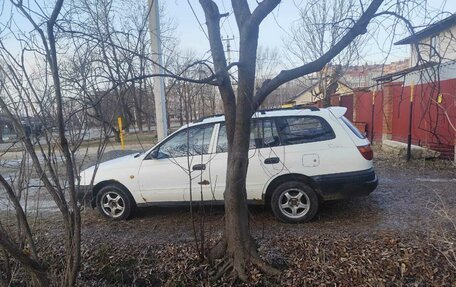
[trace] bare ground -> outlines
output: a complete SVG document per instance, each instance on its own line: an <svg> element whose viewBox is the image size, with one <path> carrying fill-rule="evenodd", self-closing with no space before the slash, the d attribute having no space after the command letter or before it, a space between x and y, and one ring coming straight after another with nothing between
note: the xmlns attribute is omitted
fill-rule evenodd
<svg viewBox="0 0 456 287"><path fill-rule="evenodd" d="M455 256L451 259L451 249L455 248L456 230L449 220L456 220L456 169L453 163L439 160L405 163L402 159L392 158L381 154L377 157L376 168L380 181L379 186L371 196L324 204L315 221L304 224L287 224L278 222L267 208L251 207L251 230L258 243L260 253L265 260L283 270L280 278L270 278L261 274L258 270L251 269L249 282L236 284L252 286L305 286L456 286ZM208 286L229 285L234 284L223 278L215 282L212 278L213 267L200 259L195 247L193 226L189 208L146 208L138 211L136 217L127 221L118 222L106 221L92 209L83 210L83 260L79 282L80 286L192 286L197 285ZM206 242L211 245L219 238L223 224L223 208L217 207L209 208L194 210L194 220L197 230L202 217L205 225ZM43 254L51 254L50 247L55 252L60 246L48 244L56 241L60 235L56 228L56 214L42 214L41 229L46 239L40 243ZM59 263L59 258L47 258L51 265Z"/></svg>

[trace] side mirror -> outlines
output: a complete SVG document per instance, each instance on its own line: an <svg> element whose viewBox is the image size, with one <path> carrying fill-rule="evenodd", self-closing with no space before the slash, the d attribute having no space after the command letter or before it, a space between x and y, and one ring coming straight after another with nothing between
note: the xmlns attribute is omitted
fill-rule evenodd
<svg viewBox="0 0 456 287"><path fill-rule="evenodd" d="M150 154L149 153L148 159L157 159L158 157L158 153L159 155L158 149L153 150Z"/></svg>

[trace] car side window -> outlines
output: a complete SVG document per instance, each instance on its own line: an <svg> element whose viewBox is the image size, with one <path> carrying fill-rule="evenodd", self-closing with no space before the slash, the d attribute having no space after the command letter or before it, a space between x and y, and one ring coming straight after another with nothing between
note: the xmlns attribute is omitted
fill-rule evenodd
<svg viewBox="0 0 456 287"><path fill-rule="evenodd" d="M253 149L280 146L280 140L276 126L274 120L270 119L253 119L251 125L251 129L250 138L249 149ZM226 128L224 124L221 124L218 137L216 151L217 153L226 152L228 151L228 146L226 132Z"/></svg>
<svg viewBox="0 0 456 287"><path fill-rule="evenodd" d="M263 119L259 120L253 120L251 128L250 141L250 149L261 148L274 147L280 145L280 140L277 129L275 123L274 119Z"/></svg>
<svg viewBox="0 0 456 287"><path fill-rule="evenodd" d="M209 146L212 135L213 128L213 124L209 125L199 126L189 128L181 131L165 142L159 147L158 154L157 158L171 158L187 156L193 156L198 155L207 154L209 150Z"/></svg>
<svg viewBox="0 0 456 287"><path fill-rule="evenodd" d="M323 118L315 116L304 116L302 117L287 117L279 118L277 121L279 132L281 139L285 145L289 145L321 141L330 140L335 138L334 132L329 124Z"/></svg>
<svg viewBox="0 0 456 287"><path fill-rule="evenodd" d="M216 152L218 153L227 152L228 150L228 144L227 140L226 127L224 124L220 124L220 126L217 141Z"/></svg>

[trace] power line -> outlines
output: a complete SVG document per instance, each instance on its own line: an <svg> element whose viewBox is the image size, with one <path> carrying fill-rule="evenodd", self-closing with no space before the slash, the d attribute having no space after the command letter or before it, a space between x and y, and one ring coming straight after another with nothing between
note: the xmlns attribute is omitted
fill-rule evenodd
<svg viewBox="0 0 456 287"><path fill-rule="evenodd" d="M206 32L197 15L192 5L189 0L187 0L187 2L189 5L201 29L208 40L209 40L209 38Z"/></svg>
<svg viewBox="0 0 456 287"><path fill-rule="evenodd" d="M231 21L229 21L230 16L233 14L233 8L231 8L230 12L229 12L227 17L226 17L222 23L222 27L224 24L224 23L228 23L228 26L231 33L233 35L235 34L233 30L231 25ZM224 1L221 2L223 6L223 8L226 12L227 10L227 9L225 5ZM234 45L236 45L236 41L234 39L233 42L234 40ZM227 32L226 34L228 34Z"/></svg>
<svg viewBox="0 0 456 287"><path fill-rule="evenodd" d="M220 25L221 29L223 29L225 34L229 34L227 29L225 25L224 25L227 21L229 17L229 15L227 16L222 20ZM232 34L234 34L233 32Z"/></svg>

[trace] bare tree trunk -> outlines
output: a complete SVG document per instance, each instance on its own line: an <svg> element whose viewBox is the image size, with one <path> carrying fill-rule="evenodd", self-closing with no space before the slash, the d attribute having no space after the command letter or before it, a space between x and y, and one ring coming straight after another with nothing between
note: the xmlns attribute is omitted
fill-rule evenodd
<svg viewBox="0 0 456 287"><path fill-rule="evenodd" d="M140 133L143 133L144 129L143 124L143 108L142 110L143 102L143 98L145 89L143 89L143 81L140 81L139 90L139 94L137 100L137 111L136 109L137 122L138 128Z"/></svg>
<svg viewBox="0 0 456 287"><path fill-rule="evenodd" d="M251 253L256 251L250 236L248 212L245 181L248 164L248 149L249 145L250 125L238 126L231 145L227 165L226 189L224 194L225 204L225 237L227 248L226 254L233 260L233 266L237 274L241 279L246 280L244 272L246 262ZM227 130L235 131L233 128L229 129L227 124Z"/></svg>
<svg viewBox="0 0 456 287"><path fill-rule="evenodd" d="M184 122L183 109L184 108L183 105L183 97L181 92L179 91L179 120L180 126L183 126ZM180 90L180 88L178 89Z"/></svg>
<svg viewBox="0 0 456 287"><path fill-rule="evenodd" d="M211 100L211 113L212 115L215 114L216 105L215 98L215 90L214 92L211 96L210 98Z"/></svg>
<svg viewBox="0 0 456 287"><path fill-rule="evenodd" d="M0 121L0 143L2 143L4 142L3 139L4 125L6 124Z"/></svg>
<svg viewBox="0 0 456 287"><path fill-rule="evenodd" d="M326 53L318 60L296 68L282 71L270 80L266 81L255 92L255 73L259 30L259 26L266 16L276 8L281 0L266 0L259 2L255 10L251 13L248 1L231 1L233 10L240 33L238 72L238 88L236 97L232 87L220 34L220 19L227 14L220 14L216 3L211 0L199 0L205 15L214 66L224 107L226 128L228 144L228 157L225 196L225 227L223 239L211 250L210 259L224 256L225 260L220 269L219 276L228 272L235 278L246 280L245 268L248 261L252 262L264 272L277 275L281 272L264 263L258 255L249 231L246 186L246 177L248 165L248 154L251 118L254 112L272 91L287 82L304 75L318 71L348 45L359 35L365 33L367 25L381 4L383 0L373 0L370 6L348 32Z"/></svg>
<svg viewBox="0 0 456 287"><path fill-rule="evenodd" d="M69 205L72 207L68 210L67 219L64 221L66 233L66 266L64 282L65 286L75 286L77 277L79 270L81 258L80 250L81 244L81 221L80 212L76 197L76 190L74 166L68 141L65 135L65 129L64 125L65 121L63 113L63 98L60 81L59 68L57 60L57 55L56 42L54 32L54 27L63 4L63 0L59 0L54 8L51 18L47 23L47 30L49 45L49 59L56 97L57 111L57 117L58 131L60 142L60 146L64 155L69 189L69 194L70 200Z"/></svg>
<svg viewBox="0 0 456 287"><path fill-rule="evenodd" d="M228 146L228 160L227 165L226 188L224 193L225 205L225 227L223 239L211 251L210 258L212 259L224 256L224 262L217 277L221 276L227 272L234 278L239 278L245 281L247 277L245 272L246 262L251 261L268 273L278 274L277 270L267 266L259 259L254 242L250 234L246 190L246 177L248 165L248 154L250 134L250 122L254 109L253 100L256 52L258 41L258 27L252 26L247 29L241 29L240 50L240 57L239 62L243 64L238 66L238 88L237 103L228 73L223 71L227 64L220 38L220 31L219 22L221 16L215 3L211 1L200 0L206 16L215 70L220 73L220 80L223 84L219 86L224 106ZM246 3L233 2L233 9L238 12L246 12ZM248 16L236 14L237 25L241 27L246 20Z"/></svg>

